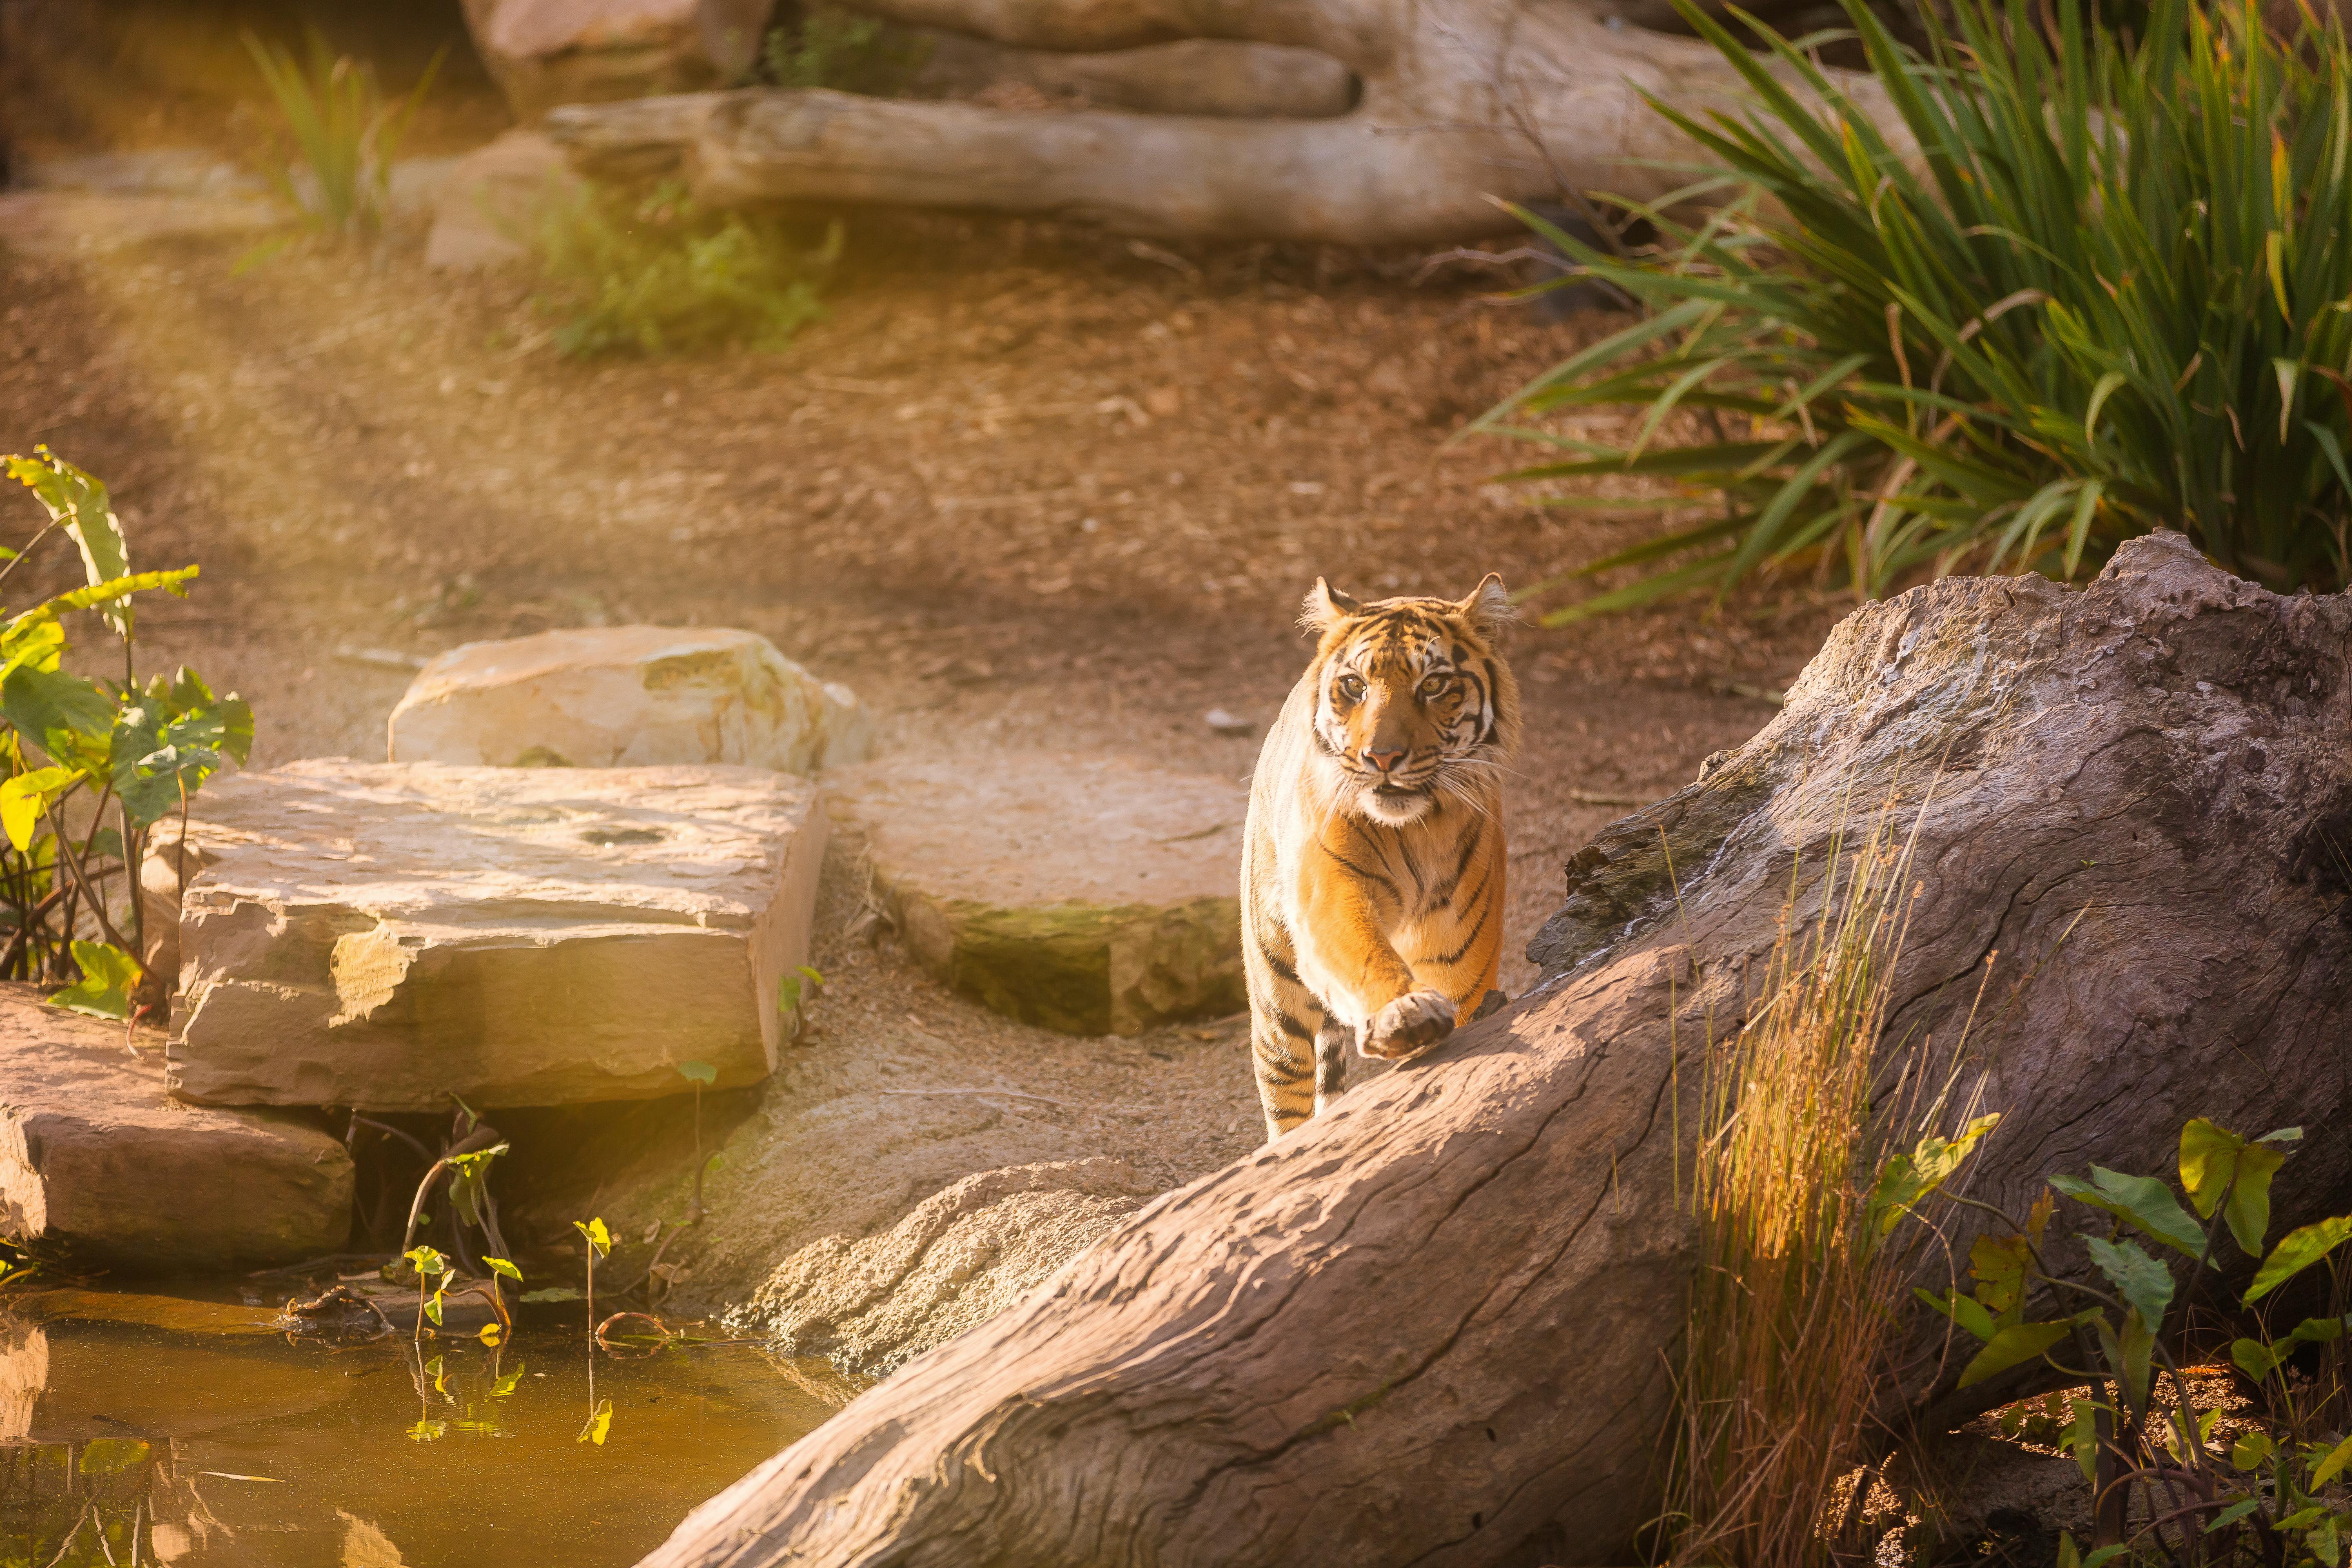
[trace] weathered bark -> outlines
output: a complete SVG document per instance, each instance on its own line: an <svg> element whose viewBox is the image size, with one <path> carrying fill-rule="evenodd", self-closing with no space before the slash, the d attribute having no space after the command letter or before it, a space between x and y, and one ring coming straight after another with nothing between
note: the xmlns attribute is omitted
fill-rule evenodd
<svg viewBox="0 0 2352 1568"><path fill-rule="evenodd" d="M1354 104L1356 86L1351 73L1336 60L1317 51L1282 46L1197 39L1102 52L1068 53L1021 48L945 33L939 36L913 86L922 95L970 94L1003 82L1087 99L1092 106L1155 113L1235 118L1316 119L1344 115Z"/></svg>
<svg viewBox="0 0 2352 1568"><path fill-rule="evenodd" d="M719 205L800 201L912 205L1090 217L1126 232L1364 244L1452 242L1515 227L1491 199L1572 201L1594 191L1652 199L1685 185L1692 147L1641 99L1645 91L1692 113L1748 101L1733 68L1706 43L1626 26L1606 0L856 0L856 8L911 25L970 33L1025 47L1096 52L1202 37L1283 46L1328 55L1362 83L1355 109L1333 119L1255 121L1089 110L1033 114L952 103L904 103L830 92L757 90L698 96L650 119L636 106L573 106L551 114L548 130L593 172L617 153L681 160L698 195ZM1875 80L1844 72L1845 88L1893 135L1900 130Z"/></svg>
<svg viewBox="0 0 2352 1568"><path fill-rule="evenodd" d="M1535 945L1553 977L1507 1011L1341 1099L1331 1111L1242 1162L1157 1201L1002 1317L923 1357L692 1515L646 1565L856 1564L1461 1564L1620 1562L1645 1518L1691 1248L1674 1173L1708 1035L1737 1026L1748 969L1769 952L1797 861L1818 868L1828 838L1899 792L1918 885L1888 1039L1951 1043L1990 961L1992 995L1969 1041L1986 1106L2006 1118L1972 1168L1978 1193L2013 1205L2043 1173L2089 1163L2160 1171L2189 1115L2252 1131L2289 1122L2338 1130L2352 1104L2352 599L2278 596L2211 568L2177 534L2127 544L2092 588L2074 593L2037 579L1948 580L1859 610L1834 631L1771 725L1682 793L1617 825L1570 864L1569 902ZM2352 1189L2352 1139L2307 1138L2279 1183L2279 1226L2304 1222ZM1956 1367L1928 1360L1887 1402L1945 1418Z"/></svg>

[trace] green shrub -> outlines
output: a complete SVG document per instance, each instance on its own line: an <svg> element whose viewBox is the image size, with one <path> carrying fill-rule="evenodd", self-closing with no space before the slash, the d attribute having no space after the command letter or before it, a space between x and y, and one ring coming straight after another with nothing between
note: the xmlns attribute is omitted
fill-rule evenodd
<svg viewBox="0 0 2352 1568"><path fill-rule="evenodd" d="M289 49L246 34L245 40L278 108L292 144L290 160L274 160L266 172L282 197L310 228L340 236L380 232L388 215L391 166L434 79L442 58L437 54L415 89L401 100L386 100L371 66L334 53L314 28L307 38L307 63Z"/></svg>
<svg viewBox="0 0 2352 1568"><path fill-rule="evenodd" d="M766 72L779 87L800 89L823 88L877 96L891 96L902 91L932 51L929 41L881 20L824 5L809 6L796 26L778 26L769 33L763 52Z"/></svg>
<svg viewBox="0 0 2352 1568"><path fill-rule="evenodd" d="M1969 1248L1970 1291L1915 1292L1976 1343L1958 1381L1961 1389L2040 1363L2042 1380L2069 1388L2067 1396L2006 1408L2001 1426L2020 1436L2037 1419L2047 1440L2072 1451L2093 1494L2094 1549L2085 1555L2062 1535L2060 1568L2094 1568L2114 1557L2193 1568L2265 1564L2338 1568L2352 1519L2340 1479L2352 1472L2352 1438L2344 1435L2347 1284L2333 1257L2352 1233L2352 1215L2323 1218L2270 1240L2273 1180L2305 1133L2296 1126L2249 1139L2200 1117L2183 1126L2175 1164L2180 1197L2168 1180L2092 1166L2088 1176L2051 1175L2021 1215L1948 1190L1937 1196L1995 1222ZM2211 1342L2210 1320L2219 1314L2236 1321L2228 1358L2265 1403L2264 1423L2216 1447L2217 1409L2196 1410L2181 1365ZM2273 1326L2274 1291L2303 1272L2324 1265L2327 1286L2302 1296L2326 1314ZM2238 1261L2221 1285L2224 1235ZM2201 1307L2206 1320L2192 1339L2190 1316Z"/></svg>
<svg viewBox="0 0 2352 1568"><path fill-rule="evenodd" d="M553 342L569 357L614 353L654 354L734 345L765 349L780 348L803 326L823 314L817 287L839 253L843 229L835 223L816 250L803 249L779 220L703 211L677 183L666 183L640 197L586 191L551 197L541 218L536 247L546 286L540 305L559 321Z"/></svg>
<svg viewBox="0 0 2352 1568"><path fill-rule="evenodd" d="M78 546L89 584L0 619L0 978L76 982L51 998L53 1004L104 1017L129 1019L141 979L142 908L135 892L151 831L224 765L244 763L254 737L251 709L235 694L220 699L190 669L141 682L136 676L133 594L158 589L182 595L197 567L137 574L104 484L38 447L34 457L0 457L0 469L32 490L49 518L21 552L0 549L0 583L56 532ZM75 610L92 610L121 645L121 680L86 678L59 668L67 646L62 616Z"/></svg>
<svg viewBox="0 0 2352 1568"><path fill-rule="evenodd" d="M1696 9L1684 14L1746 77L1759 107L1702 123L1653 100L1741 189L1732 205L1696 223L1643 207L1662 237L1648 258L1612 259L1554 233L1562 248L1648 308L1647 318L1575 355L1486 416L1478 426L1549 441L1568 458L1524 471L1530 480L1650 474L1679 487L1658 509L1718 501L1720 514L1583 569L1643 568L1640 581L1547 616L1555 623L1687 589L1725 589L1762 567L1811 563L1841 571L1859 596L1875 596L1927 571L2091 571L2122 541L2158 525L2183 528L2221 564L2278 587L2345 584L2352 368L2352 115L2342 94L2351 63L2340 22L2303 15L2290 37L2273 37L2252 4L2158 0L2127 35L2104 26L2074 0L2030 10L2022 0L1956 0L1958 38L1938 36L1927 60L1905 52L1865 7L1847 0L1848 14L1919 152L1908 158L1794 46L1766 31L1770 68ZM1524 418L1606 406L1639 410L1626 440L1583 443L1523 426ZM1707 438L1670 445L1676 412L1694 412Z"/></svg>

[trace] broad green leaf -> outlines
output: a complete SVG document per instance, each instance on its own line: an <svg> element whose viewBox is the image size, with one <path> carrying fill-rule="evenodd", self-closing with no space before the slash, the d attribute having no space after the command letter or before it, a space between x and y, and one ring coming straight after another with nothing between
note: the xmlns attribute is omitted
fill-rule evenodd
<svg viewBox="0 0 2352 1568"><path fill-rule="evenodd" d="M2175 1289L2168 1269L2131 1240L2110 1241L2084 1236L2084 1240L2090 1258L2126 1301L2151 1325L2160 1324Z"/></svg>
<svg viewBox="0 0 2352 1568"><path fill-rule="evenodd" d="M99 1437L83 1444L77 1468L82 1475L104 1475L119 1473L146 1461L152 1453L150 1445L143 1440L115 1437Z"/></svg>
<svg viewBox="0 0 2352 1568"><path fill-rule="evenodd" d="M431 1246L420 1246L410 1249L402 1256L416 1268L420 1276L429 1279L447 1271L447 1258Z"/></svg>
<svg viewBox="0 0 2352 1568"><path fill-rule="evenodd" d="M575 1441L590 1443L599 1447L604 1446L610 1430L613 1412L610 1398L599 1401Z"/></svg>
<svg viewBox="0 0 2352 1568"><path fill-rule="evenodd" d="M1971 1244L1969 1274L1978 1282L1973 1294L1996 1321L2014 1321L2014 1315L2021 1306L2026 1271L2032 1255L2023 1236L1999 1237L1980 1236Z"/></svg>
<svg viewBox="0 0 2352 1568"><path fill-rule="evenodd" d="M2263 1501L2257 1497L2242 1499L2221 1510L2203 1528L2205 1533L2212 1533L2224 1529L2251 1514ZM2239 1465L2242 1469L2252 1468L2253 1465ZM2235 1462L2235 1450L2231 1458Z"/></svg>
<svg viewBox="0 0 2352 1568"><path fill-rule="evenodd" d="M102 771L117 710L116 703L97 683L71 673L25 667L12 671L0 683L0 715L59 763L90 772Z"/></svg>
<svg viewBox="0 0 2352 1568"><path fill-rule="evenodd" d="M89 1016L119 1021L130 1019L131 1008L131 993L137 985L143 972L134 958L106 943L74 940L69 948L83 978L49 997L47 1005Z"/></svg>
<svg viewBox="0 0 2352 1568"><path fill-rule="evenodd" d="M505 1258L484 1255L482 1261L489 1267L496 1275L512 1279L519 1284L523 1282L523 1275L515 1264Z"/></svg>
<svg viewBox="0 0 2352 1568"><path fill-rule="evenodd" d="M1964 1389L2038 1357L2073 1332L2071 1321L2012 1324L2000 1329L1963 1371L1958 1384Z"/></svg>
<svg viewBox="0 0 2352 1568"><path fill-rule="evenodd" d="M423 1301L423 1310L425 1317L437 1327L444 1322L444 1301L445 1292L437 1290Z"/></svg>
<svg viewBox="0 0 2352 1568"><path fill-rule="evenodd" d="M2315 1493L2352 1465L2352 1436L2347 1436L2333 1447L2312 1469L2306 1489Z"/></svg>
<svg viewBox="0 0 2352 1568"><path fill-rule="evenodd" d="M2241 1436L2233 1445L2230 1458L2232 1466L2242 1472L2258 1468L2275 1451L2276 1444L2268 1435L2258 1431L2250 1431Z"/></svg>
<svg viewBox="0 0 2352 1568"><path fill-rule="evenodd" d="M2156 1240L2202 1262L2203 1230L2164 1184L2153 1177L2130 1176L2094 1165L2090 1180L2063 1175L2051 1177L2051 1184L2065 1195L2116 1215Z"/></svg>
<svg viewBox="0 0 2352 1568"><path fill-rule="evenodd" d="M1991 1341L1997 1331L1997 1326L1983 1304L1973 1297L1962 1297L1955 1290L1943 1297L1933 1295L1922 1287L1915 1287L1915 1294L1920 1300L1981 1341Z"/></svg>
<svg viewBox="0 0 2352 1568"><path fill-rule="evenodd" d="M597 1257L609 1256L613 1244L612 1237L601 1217L595 1217L587 1222L574 1222L575 1229L582 1234Z"/></svg>
<svg viewBox="0 0 2352 1568"><path fill-rule="evenodd" d="M1956 1139L1948 1141L1932 1134L1920 1140L1909 1153L1896 1152L1882 1166L1866 1205L1866 1223L1870 1236L1880 1239L1890 1234L1902 1216L1936 1190L1959 1167L1978 1143L1999 1124L1998 1114L1974 1119Z"/></svg>
<svg viewBox="0 0 2352 1568"><path fill-rule="evenodd" d="M2128 1309L2120 1332L2102 1313L2092 1317L2091 1324L2111 1371L2123 1380L2131 1409L2137 1412L2146 1410L2150 1388L2155 1333L2137 1309Z"/></svg>
<svg viewBox="0 0 2352 1568"><path fill-rule="evenodd" d="M2270 1376L2293 1347L2292 1342L2271 1346L2259 1340L2241 1337L2231 1342L2231 1361L2251 1379L2258 1383Z"/></svg>
<svg viewBox="0 0 2352 1568"><path fill-rule="evenodd" d="M0 784L0 830L4 830L10 844L21 854L28 851L40 816L55 797L78 783L81 776L76 770L53 765L12 776Z"/></svg>
<svg viewBox="0 0 2352 1568"><path fill-rule="evenodd" d="M9 458L5 462L9 473L33 489L53 519L78 544L88 580L93 585L125 577L130 572L128 551L119 520L110 506L106 486L90 474L39 447L37 458ZM119 635L129 636L132 624L130 605L117 602L100 612Z"/></svg>
<svg viewBox="0 0 2352 1568"><path fill-rule="evenodd" d="M2291 1231L2263 1261L2242 1300L2249 1305L2322 1258L2348 1237L2352 1237L2352 1216L2335 1216Z"/></svg>
<svg viewBox="0 0 2352 1568"><path fill-rule="evenodd" d="M2070 1401L2072 1416L2064 1435L2065 1443L2087 1483L2095 1484L2096 1448L2096 1423L2099 1403L2087 1397Z"/></svg>
<svg viewBox="0 0 2352 1568"><path fill-rule="evenodd" d="M679 1064L678 1070L680 1075L690 1081L703 1085L714 1085L718 1073L714 1066L700 1060Z"/></svg>
<svg viewBox="0 0 2352 1568"><path fill-rule="evenodd" d="M2235 1172L2237 1152L2247 1146L2246 1141L2201 1116L2186 1122L2180 1134L2179 1162L2180 1180L2199 1216L2210 1219L2221 1200Z"/></svg>
<svg viewBox="0 0 2352 1568"><path fill-rule="evenodd" d="M2234 1240L2250 1258L2262 1256L2269 1218L2269 1195L2273 1177L2286 1157L2281 1150L2253 1143L2237 1154L2237 1175L2224 1205L2224 1218Z"/></svg>

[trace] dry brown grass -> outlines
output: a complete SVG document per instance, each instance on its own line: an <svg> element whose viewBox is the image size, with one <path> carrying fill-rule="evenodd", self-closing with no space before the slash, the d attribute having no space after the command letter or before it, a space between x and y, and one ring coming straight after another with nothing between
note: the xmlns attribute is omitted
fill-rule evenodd
<svg viewBox="0 0 2352 1568"><path fill-rule="evenodd" d="M1890 800L1857 844L1836 840L1821 875L1815 914L1801 916L1795 886L1759 991L1738 1033L1711 1050L1691 1188L1699 1241L1667 1494L1673 1563L1809 1568L1830 1557L1823 1505L1865 1458L1873 1398L1907 1278L1900 1248L1874 1249L1865 1212L1882 1142L1941 1112L1943 1096L1926 1105L1916 1072L1901 1073L1895 1105L1873 1113L1872 1089L1882 1052L1895 968L1907 926L1909 847L1896 831Z"/></svg>

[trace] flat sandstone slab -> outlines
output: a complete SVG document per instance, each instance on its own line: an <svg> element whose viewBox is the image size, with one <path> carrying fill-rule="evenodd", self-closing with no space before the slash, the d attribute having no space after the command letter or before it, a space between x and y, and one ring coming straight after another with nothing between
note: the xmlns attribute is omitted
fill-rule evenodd
<svg viewBox="0 0 2352 1568"><path fill-rule="evenodd" d="M376 1110L446 1110L454 1094L477 1108L657 1097L688 1089L680 1064L709 1063L720 1088L755 1083L772 1072L780 1038L780 982L805 959L826 825L807 781L761 769L714 766L532 770L327 759L218 780L197 799L188 828L192 864L180 925L184 1004L168 1058L173 1091L200 1104L343 1105Z"/></svg>
<svg viewBox="0 0 2352 1568"><path fill-rule="evenodd" d="M827 810L863 829L875 874L911 953L942 980L1010 1017L1078 1035L1135 1034L1174 1018L1230 1014L1245 1006L1239 940L1239 856L1248 796L1236 781L1163 771L1109 756L1041 752L973 755L947 761L891 759L826 773Z"/></svg>
<svg viewBox="0 0 2352 1568"><path fill-rule="evenodd" d="M300 1112L200 1109L170 1099L159 1052L126 1052L122 1027L46 1006L35 987L0 984L0 1236L62 1249L71 1263L123 1274L262 1267L311 1258L346 1245L352 1194L352 1165L341 1142Z"/></svg>

